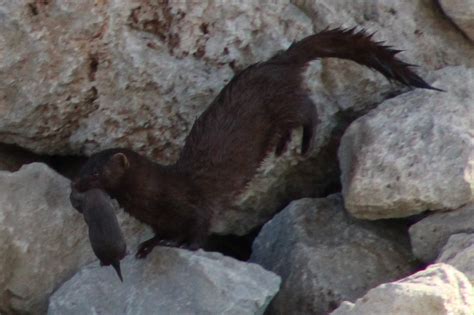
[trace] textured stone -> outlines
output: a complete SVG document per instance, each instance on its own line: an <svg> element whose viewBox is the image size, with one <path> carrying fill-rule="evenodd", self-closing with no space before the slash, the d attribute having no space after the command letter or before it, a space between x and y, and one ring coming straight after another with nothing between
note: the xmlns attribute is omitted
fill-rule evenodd
<svg viewBox="0 0 474 315"><path fill-rule="evenodd" d="M453 314L466 315L471 315L474 311L474 291L466 276L453 267L445 264L437 264L430 266L426 269L408 277L392 283L383 284L371 290L363 297L359 299L354 303L345 302L330 315L378 315L382 314L387 315L423 315L427 314L434 315L449 315Z"/></svg>
<svg viewBox="0 0 474 315"><path fill-rule="evenodd" d="M405 276L413 270L414 265L411 260L408 239L401 231L382 222L377 223L353 219L345 213L340 195L333 195L325 199L303 199L293 202L264 226L254 243L251 260L274 272L282 277L282 288L269 307L270 314L326 314L345 300L354 300L364 294L371 288L379 284Z"/></svg>
<svg viewBox="0 0 474 315"><path fill-rule="evenodd" d="M459 233L474 233L474 204L469 204L457 210L447 212L435 213L421 220L410 227L409 232L414 255L419 259L425 262L429 263L435 260L443 247L447 242L450 236Z"/></svg>
<svg viewBox="0 0 474 315"><path fill-rule="evenodd" d="M320 30L328 26L339 26L352 27L357 25L372 31L376 31L376 37L404 51L402 55L407 59L415 61L425 69L435 70L448 66L465 65L474 66L474 51L471 44L445 17L439 9L435 1L420 0L408 1L374 0L358 0L354 1L338 0L291 0L295 5L310 16L316 29ZM462 0L457 0L453 2L462 2ZM464 0L466 4L470 0Z"/></svg>
<svg viewBox="0 0 474 315"><path fill-rule="evenodd" d="M441 251L440 255L435 262L441 263L445 263L451 265L460 271L464 273L474 286L474 234L469 234L463 233L461 234L455 234L451 236L446 244Z"/></svg>
<svg viewBox="0 0 474 315"><path fill-rule="evenodd" d="M474 2L471 0L439 0L439 4L444 12L461 30L467 36L474 42Z"/></svg>
<svg viewBox="0 0 474 315"><path fill-rule="evenodd" d="M63 285L51 297L48 311L48 315L63 314L144 314L181 314L262 314L273 296L277 293L280 283L279 277L254 264L244 263L217 253L210 253L202 251L192 252L186 250L167 248L157 248L144 260L137 260L130 256L122 260L122 267L125 274L124 282L120 283L111 269L107 274L95 264L86 267Z"/></svg>
<svg viewBox="0 0 474 315"><path fill-rule="evenodd" d="M343 191L346 207L355 217L371 219L402 217L420 213L426 210L456 209L474 199L474 168L471 161L474 155L474 89L474 69L467 69L463 67L448 67L435 73L434 86L446 89L446 93L416 90L386 101L375 110L355 121L347 130L341 142L339 153Z"/></svg>
<svg viewBox="0 0 474 315"><path fill-rule="evenodd" d="M16 173L0 171L0 313L22 313L40 314L45 312L49 296L57 286L70 277L82 266L96 259L88 241L86 226L83 218L69 203L69 180L59 175L43 164L34 163L23 167ZM142 228L122 212L119 217L119 221L125 233L129 247L136 247Z"/></svg>

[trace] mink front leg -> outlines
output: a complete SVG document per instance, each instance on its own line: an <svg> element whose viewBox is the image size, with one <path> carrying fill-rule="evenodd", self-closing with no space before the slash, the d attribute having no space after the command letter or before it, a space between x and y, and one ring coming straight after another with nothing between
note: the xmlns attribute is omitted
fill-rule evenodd
<svg viewBox="0 0 474 315"><path fill-rule="evenodd" d="M162 239L160 236L156 235L155 236L139 244L137 252L135 256L138 259L143 259L152 251L155 246L180 247L181 243L183 243L179 241Z"/></svg>

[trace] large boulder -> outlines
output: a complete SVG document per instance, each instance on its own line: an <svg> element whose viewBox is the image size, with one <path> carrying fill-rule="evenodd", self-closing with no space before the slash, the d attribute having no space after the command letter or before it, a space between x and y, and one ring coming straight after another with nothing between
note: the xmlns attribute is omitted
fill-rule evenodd
<svg viewBox="0 0 474 315"><path fill-rule="evenodd" d="M464 233L456 234L451 236L446 244L441 251L440 255L436 260L436 262L441 263L445 263L453 266L460 271L464 273L474 286L474 233L470 234Z"/></svg>
<svg viewBox="0 0 474 315"><path fill-rule="evenodd" d="M378 315L382 314L387 315L411 315L415 314L446 315L456 314L461 315L470 315L474 313L474 291L466 276L451 266L444 264L430 265L427 269L395 282L383 284L371 290L363 297L357 300L355 303L345 302L336 310L329 315Z"/></svg>
<svg viewBox="0 0 474 315"><path fill-rule="evenodd" d="M269 307L270 314L326 314L345 300L354 300L362 296L371 288L379 284L397 279L410 274L414 269L414 264L411 259L408 238L400 229L383 222L370 222L353 219L345 212L341 195L333 195L325 199L302 199L292 203L264 226L254 243L251 260L274 272L282 277L282 288Z"/></svg>
<svg viewBox="0 0 474 315"><path fill-rule="evenodd" d="M454 211L434 213L412 225L409 230L413 253L419 259L427 263L433 262L438 256L450 237L455 234L464 233L474 233L474 204L469 204Z"/></svg>
<svg viewBox="0 0 474 315"><path fill-rule="evenodd" d="M439 3L443 11L459 28L462 32L474 42L474 2L470 0L438 0Z"/></svg>
<svg viewBox="0 0 474 315"><path fill-rule="evenodd" d="M375 110L355 121L347 130L341 142L339 153L343 191L346 207L350 213L359 218L374 219L410 216L428 210L456 209L474 200L474 172L470 161L474 153L474 88L474 70L463 67L448 67L436 72L433 85L445 89L445 93L418 90L407 93L384 102Z"/></svg>
<svg viewBox="0 0 474 315"><path fill-rule="evenodd" d="M340 26L351 27L357 25L376 33L376 37L399 49L404 49L403 56L407 59L423 66L424 69L434 70L449 66L463 65L474 66L474 52L472 45L442 13L435 1L420 0L406 1L377 0L357 1L333 0L315 0L311 1L299 0L291 0L295 5L306 13L312 20L317 31L328 26ZM443 1L450 4L455 3L451 7L461 7L464 1L464 8L473 7L469 0L457 0L453 1ZM469 14L467 9L465 15Z"/></svg>
<svg viewBox="0 0 474 315"><path fill-rule="evenodd" d="M130 256L123 260L124 283L120 283L113 271L105 272L96 264L85 267L56 291L51 298L48 311L48 315L77 314L130 314L143 315L160 313L161 314L262 314L273 297L278 292L280 278L257 265L237 261L219 254L201 251L191 252L187 250L157 247L145 260L137 260Z"/></svg>
<svg viewBox="0 0 474 315"><path fill-rule="evenodd" d="M90 247L86 225L82 216L69 203L69 181L43 164L34 163L23 167L15 173L0 171L0 313L20 313L41 314L45 312L49 295L64 281L72 276L82 266L96 259ZM135 247L140 237L143 237L142 228L121 211L119 221L123 229L130 247Z"/></svg>

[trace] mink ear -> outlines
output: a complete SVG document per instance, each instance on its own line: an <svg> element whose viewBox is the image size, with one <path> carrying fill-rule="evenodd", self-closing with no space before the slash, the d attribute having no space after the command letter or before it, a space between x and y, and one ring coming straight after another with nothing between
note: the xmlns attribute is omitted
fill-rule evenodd
<svg viewBox="0 0 474 315"><path fill-rule="evenodd" d="M115 170L119 170L124 171L129 168L129 161L125 154L121 153L116 153L110 158L109 162Z"/></svg>

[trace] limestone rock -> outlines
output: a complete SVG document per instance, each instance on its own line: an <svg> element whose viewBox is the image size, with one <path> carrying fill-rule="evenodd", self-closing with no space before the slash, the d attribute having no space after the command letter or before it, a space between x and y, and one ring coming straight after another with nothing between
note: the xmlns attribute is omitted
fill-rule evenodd
<svg viewBox="0 0 474 315"><path fill-rule="evenodd" d="M450 237L452 235L460 233L474 233L474 204L469 204L457 210L447 212L435 213L421 220L410 227L409 231L413 252L416 257L421 260L428 263L433 262L438 256Z"/></svg>
<svg viewBox="0 0 474 315"><path fill-rule="evenodd" d="M465 34L467 36L474 42L474 2L470 0L439 0L439 3L443 11Z"/></svg>
<svg viewBox="0 0 474 315"><path fill-rule="evenodd" d="M0 61L0 122L0 134L3 142L15 144L32 149L37 152L58 153L66 152L69 137L79 126L79 117L86 117L97 109L97 89L91 81L94 67L92 45L89 41L99 33L105 19L93 0L74 2L62 0L58 1L15 1L1 0L0 5L0 39L2 50L2 57Z"/></svg>
<svg viewBox="0 0 474 315"><path fill-rule="evenodd" d="M455 234L451 236L446 244L441 251L441 255L437 258L436 262L441 263L445 263L453 266L460 271L464 273L474 286L474 234L460 233L462 234Z"/></svg>
<svg viewBox="0 0 474 315"><path fill-rule="evenodd" d="M141 315L158 313L166 314L262 314L273 296L277 293L280 283L279 277L254 264L244 263L217 253L209 253L201 250L194 252L178 249L158 247L145 260L137 260L129 255L122 262L122 269L124 273L124 282L120 283L113 271L105 272L96 264L87 266L57 290L51 298L48 311L48 315L63 314L132 314Z"/></svg>
<svg viewBox="0 0 474 315"><path fill-rule="evenodd" d="M357 300L355 303L345 302L330 315L377 315L381 314L388 315L412 315L416 314L445 315L455 314L464 315L471 315L474 311L474 291L466 276L451 266L444 264L430 265L427 269L395 282L383 284L371 290L363 297Z"/></svg>
<svg viewBox="0 0 474 315"><path fill-rule="evenodd" d="M69 180L59 175L43 164L34 163L23 167L16 173L0 171L0 313L23 313L40 314L46 311L48 297L58 285L70 277L82 266L96 259L91 250L83 217L69 203ZM130 249L136 245L143 229L121 212L119 219Z"/></svg>
<svg viewBox="0 0 474 315"><path fill-rule="evenodd" d="M341 142L339 153L343 191L346 207L355 217L371 219L403 217L431 210L455 209L474 200L474 169L470 162L474 154L474 91L474 69L467 69L463 67L448 67L433 74L438 78L432 85L445 89L446 93L416 90L386 101L375 110L355 121L347 130Z"/></svg>
<svg viewBox="0 0 474 315"><path fill-rule="evenodd" d="M410 251L407 237L397 229L381 222L375 223L353 219L345 213L340 195L333 195L325 199L303 199L293 202L264 226L254 243L251 260L274 272L282 277L282 288L269 307L270 314L326 314L345 300L354 300L366 293L369 289L379 284L403 277L413 271L414 264L410 260Z"/></svg>
<svg viewBox="0 0 474 315"><path fill-rule="evenodd" d="M404 49L402 56L422 66L423 69L437 70L447 66L465 65L473 67L474 63L474 51L470 42L464 38L456 28L449 22L438 8L435 1L420 0L397 2L386 0L354 1L336 0L332 1L322 0L291 0L291 2L310 16L316 29L320 30L328 26L337 26L352 27L357 25L376 33L376 37L399 49ZM457 0L455 1L444 1L450 4L454 2L454 6L461 6L461 2L465 2L465 8L469 7L469 0Z"/></svg>

